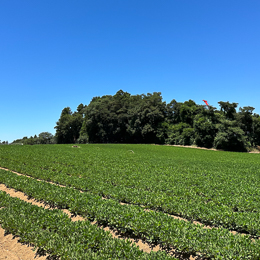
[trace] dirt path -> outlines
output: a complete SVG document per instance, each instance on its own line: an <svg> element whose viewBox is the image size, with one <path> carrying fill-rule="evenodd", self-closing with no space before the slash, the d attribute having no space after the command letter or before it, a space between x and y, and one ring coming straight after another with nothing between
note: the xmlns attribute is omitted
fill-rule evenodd
<svg viewBox="0 0 260 260"><path fill-rule="evenodd" d="M186 145L185 146L183 145L173 145L167 144L164 146L173 146L177 147L192 148L196 149L211 150L216 151L220 151L222 150L218 150L214 148L208 148L195 146L189 145L190 146Z"/></svg>
<svg viewBox="0 0 260 260"><path fill-rule="evenodd" d="M13 238L13 235L9 234L10 235L5 235L5 230L0 226L0 260L33 260L31 259L40 260L46 260L48 256L37 256L36 251L33 251L33 247L23 244L22 244L18 242L19 238Z"/></svg>
<svg viewBox="0 0 260 260"><path fill-rule="evenodd" d="M170 146L181 147L188 148L201 149L205 150L220 151L224 151L224 150L212 148L201 147L193 145L175 145L165 144L165 146ZM258 153L256 154L260 153L260 147L256 149L252 149L254 150L247 152L250 153L255 153L253 154ZM158 144L154 144L152 145L156 145Z"/></svg>

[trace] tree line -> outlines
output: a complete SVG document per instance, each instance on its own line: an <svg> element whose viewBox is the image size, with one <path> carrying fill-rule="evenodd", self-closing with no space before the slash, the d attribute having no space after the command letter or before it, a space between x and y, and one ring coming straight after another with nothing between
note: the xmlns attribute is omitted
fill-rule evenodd
<svg viewBox="0 0 260 260"><path fill-rule="evenodd" d="M75 112L71 111L70 107L64 108L56 125L55 142L60 144L73 143L155 143L159 144L194 145L209 148L214 147L218 149L233 151L246 151L255 147L260 146L260 118L258 114L253 113L254 108L250 106L242 107L238 107L238 103L223 102L223 101L218 102L220 110L212 106L200 105L191 100L183 102L178 102L174 99L168 104L162 101L162 97L160 92L155 92L151 94L132 95L121 90L114 95L107 95L100 97L94 97L88 105L80 104Z"/></svg>
<svg viewBox="0 0 260 260"><path fill-rule="evenodd" d="M38 135L38 136L36 135L32 136L28 138L29 137L23 137L22 139L18 139L13 141L12 144L22 144L26 145L43 144L52 144L56 143L56 138L51 133L47 132L43 132Z"/></svg>

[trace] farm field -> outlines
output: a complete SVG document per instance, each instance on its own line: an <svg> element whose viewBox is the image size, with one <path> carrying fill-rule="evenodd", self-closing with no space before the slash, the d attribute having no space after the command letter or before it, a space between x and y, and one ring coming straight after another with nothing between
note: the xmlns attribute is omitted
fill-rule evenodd
<svg viewBox="0 0 260 260"><path fill-rule="evenodd" d="M150 145L102 144L76 146L68 145L2 146L0 146L0 167L11 170L0 170L0 182L8 187L21 191L28 196L58 209L49 210L38 207L10 196L4 192L0 192L0 222L3 228L51 254L66 259L171 259L175 257L199 259L260 259L260 179L259 154L236 153L193 149L177 147ZM142 251L128 241L112 237L109 233L92 224L91 221L95 221L101 226L110 228L129 238L137 238L154 245L160 245L162 251L147 253ZM59 209L68 209L71 213L83 216L85 221L73 222L65 215ZM167 254L167 249L175 253ZM19 175L10 171L14 171L23 174Z"/></svg>

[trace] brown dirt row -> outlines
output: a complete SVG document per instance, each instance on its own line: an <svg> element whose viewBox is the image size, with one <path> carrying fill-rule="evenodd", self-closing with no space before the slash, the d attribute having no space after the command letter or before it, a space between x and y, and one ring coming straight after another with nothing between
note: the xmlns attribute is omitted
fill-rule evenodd
<svg viewBox="0 0 260 260"><path fill-rule="evenodd" d="M13 235L9 234L10 235L5 235L5 231L0 225L0 260L33 260L31 259L40 260L46 260L48 256L38 256L34 250L33 252L33 247L23 244L18 242L19 238L18 237L14 238L13 239Z"/></svg>
<svg viewBox="0 0 260 260"><path fill-rule="evenodd" d="M201 149L205 150L220 151L224 151L224 150L212 148L201 147L193 145L175 145L165 144L165 146L170 146L181 147L188 148ZM260 153L260 146L258 146L257 149L254 149L248 152L249 153L255 153L253 154L258 153L256 154ZM158 144L152 144L155 145L160 145Z"/></svg>

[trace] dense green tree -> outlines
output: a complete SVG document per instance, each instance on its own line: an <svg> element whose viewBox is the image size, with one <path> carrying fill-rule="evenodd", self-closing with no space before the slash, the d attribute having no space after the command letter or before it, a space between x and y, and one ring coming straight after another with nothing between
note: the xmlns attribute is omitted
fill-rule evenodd
<svg viewBox="0 0 260 260"><path fill-rule="evenodd" d="M238 104L234 103L219 101L220 111L211 106L199 105L191 100L186 101L182 103L178 102L174 99L168 104L162 101L161 93L157 92L139 95L132 95L126 92L120 90L114 95L107 95L100 97L94 97L87 106L81 104L77 107L77 111L73 113L69 107L63 109L60 118L55 126L56 132L55 137L58 143L85 143L89 142L94 143L164 143L188 145L195 143L196 145L210 148L214 146L221 149L245 151L246 147L260 145L260 122L259 115L253 114L254 108L249 106L240 108L238 113L236 110Z"/></svg>
<svg viewBox="0 0 260 260"><path fill-rule="evenodd" d="M213 145L214 139L216 135L217 131L217 127L216 125L218 122L218 118L216 114L215 113L215 108L210 106L207 109L203 108L199 111L201 112L195 116L193 125L195 134L195 144L201 147L211 148Z"/></svg>
<svg viewBox="0 0 260 260"><path fill-rule="evenodd" d="M243 152L247 151L248 144L246 140L244 131L238 126L237 122L233 120L233 121L226 119L222 119L220 123L217 127L218 127L218 131L214 140L214 144L215 148L230 151L239 151Z"/></svg>
<svg viewBox="0 0 260 260"><path fill-rule="evenodd" d="M170 124L166 121L164 121L159 124L158 123L156 138L157 138L157 142L158 144L162 144L167 143L167 142L169 131Z"/></svg>
<svg viewBox="0 0 260 260"><path fill-rule="evenodd" d="M63 109L59 120L56 124L55 129L56 129L56 133L55 138L56 136L57 143L75 143L79 137L80 133L80 130L82 126L83 120L83 113L82 109L78 109L78 111L73 113L69 107L67 107Z"/></svg>
<svg viewBox="0 0 260 260"><path fill-rule="evenodd" d="M214 139L216 135L217 131L216 125L208 118L200 114L195 117L194 124L195 138L195 142L197 146L209 148L213 146Z"/></svg>
<svg viewBox="0 0 260 260"><path fill-rule="evenodd" d="M189 126L193 126L193 122L196 115L202 112L204 106L198 105L192 100L187 101L183 102L185 103L177 102L173 99L170 103L166 105L166 117L168 122L172 124L185 123L191 125Z"/></svg>
<svg viewBox="0 0 260 260"><path fill-rule="evenodd" d="M60 118L56 124L55 128L56 130L56 137L57 143L71 143L73 142L73 138L70 132L70 121L72 114L70 107L67 107L62 110L62 112Z"/></svg>
<svg viewBox="0 0 260 260"><path fill-rule="evenodd" d="M248 106L241 108L240 106L239 111L236 116L236 119L239 123L239 127L244 131L247 141L251 143L249 144L253 144L254 140L253 125L253 119L252 115L253 115L254 108L250 106Z"/></svg>
<svg viewBox="0 0 260 260"><path fill-rule="evenodd" d="M197 114L201 112L202 108L201 106L196 105L196 103L194 101L190 100L189 101L185 101L182 105L180 109L180 116L181 122L186 123L192 126L194 121L194 119Z"/></svg>
<svg viewBox="0 0 260 260"><path fill-rule="evenodd" d="M219 104L221 108L220 112L221 111L227 119L232 120L235 118L236 112L236 108L238 104L239 103L229 103L229 101L225 102L221 101L217 103Z"/></svg>
<svg viewBox="0 0 260 260"><path fill-rule="evenodd" d="M194 130L189 124L181 122L182 123L174 124L170 125L168 129L168 135L167 142L168 144L183 145L190 145L193 143L194 139Z"/></svg>
<svg viewBox="0 0 260 260"><path fill-rule="evenodd" d="M82 104L78 105L77 109L77 113L82 115L84 118L83 113L84 115L84 110L86 106L85 106L81 103Z"/></svg>
<svg viewBox="0 0 260 260"><path fill-rule="evenodd" d="M30 138L26 138L23 143L23 144L28 145L34 145L36 140L31 136Z"/></svg>
<svg viewBox="0 0 260 260"><path fill-rule="evenodd" d="M260 146L260 116L258 114L254 114L252 117L253 122L252 125L253 136L251 145L254 147L256 146Z"/></svg>
<svg viewBox="0 0 260 260"><path fill-rule="evenodd" d="M38 139L38 143L41 144L49 144L54 143L54 137L51 133L47 132L43 132L39 134ZM37 139L37 137L35 138L34 136L34 139Z"/></svg>
<svg viewBox="0 0 260 260"><path fill-rule="evenodd" d="M180 118L180 107L182 103L178 103L174 98L170 103L166 105L166 110L165 108L166 113L165 118L166 116L166 121L170 124L179 123L181 121Z"/></svg>
<svg viewBox="0 0 260 260"><path fill-rule="evenodd" d="M108 135L110 135L111 123L111 118L109 109L110 107L111 96L105 96L101 97L94 97L88 106L86 110L86 116L87 120L85 121L87 134L89 137L89 141L94 143L107 142L108 140Z"/></svg>
<svg viewBox="0 0 260 260"><path fill-rule="evenodd" d="M34 137L31 136L30 138L26 137L25 137L22 139L18 139L13 141L12 144L21 144L28 145L45 144L51 144L55 143L55 139L53 135L51 133L47 132L43 132L38 135L40 136L34 135Z"/></svg>
<svg viewBox="0 0 260 260"><path fill-rule="evenodd" d="M165 104L162 100L161 94L156 92L152 94L131 96L129 93L120 90L113 96L94 97L86 109L86 119L83 128L87 133L90 142L148 142L156 142L163 136L157 137L158 131L164 121L165 108Z"/></svg>
<svg viewBox="0 0 260 260"><path fill-rule="evenodd" d="M161 92L155 92L152 94L148 93L147 95L142 95L134 97L133 98L132 106L129 110L128 115L129 115L128 126L127 132L130 134L131 138L134 142L155 143L161 142L162 137L162 133L161 131L163 127L162 123L165 121L166 111L166 103L162 101Z"/></svg>

